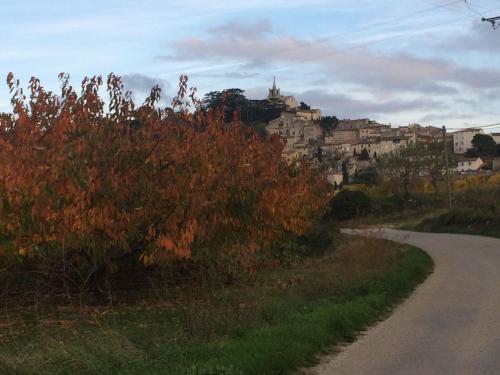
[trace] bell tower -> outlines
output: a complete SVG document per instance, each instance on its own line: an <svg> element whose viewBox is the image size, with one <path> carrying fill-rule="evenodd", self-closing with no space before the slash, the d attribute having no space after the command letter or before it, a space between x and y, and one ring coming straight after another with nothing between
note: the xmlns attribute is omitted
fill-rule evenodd
<svg viewBox="0 0 500 375"><path fill-rule="evenodd" d="M276 87L276 81L274 76L273 81L273 85L271 89L269 89L268 99L276 99L281 97L280 90L280 89Z"/></svg>

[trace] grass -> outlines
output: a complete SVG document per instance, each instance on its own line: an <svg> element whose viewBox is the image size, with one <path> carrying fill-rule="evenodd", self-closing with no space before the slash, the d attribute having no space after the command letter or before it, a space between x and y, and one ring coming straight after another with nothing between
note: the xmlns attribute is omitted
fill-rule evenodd
<svg viewBox="0 0 500 375"><path fill-rule="evenodd" d="M426 232L467 234L488 236L500 238L500 213L495 207L483 209L459 209L436 216L430 217L415 223L408 224L401 226L401 229L405 229Z"/></svg>
<svg viewBox="0 0 500 375"><path fill-rule="evenodd" d="M432 270L432 261L425 253L415 248L379 239L365 239L357 237L345 237L339 241L341 245L318 256L299 261L287 268L261 273L251 282L209 292L192 289L180 290L161 300L145 300L135 305L75 308L63 307L42 314L33 308L17 308L6 306L1 322L3 326L0 335L0 373L5 374L271 374L286 373L314 363L318 354L341 342L352 341L361 330L373 324L410 293Z"/></svg>
<svg viewBox="0 0 500 375"><path fill-rule="evenodd" d="M399 207L394 197L372 197L372 211L368 214L346 222L341 223L345 228L358 228L370 226L388 226L400 229L428 232L455 233L500 237L500 188L477 188L453 193L453 202L455 209L449 213L447 195L443 193L437 194L416 194L412 197L411 204Z"/></svg>

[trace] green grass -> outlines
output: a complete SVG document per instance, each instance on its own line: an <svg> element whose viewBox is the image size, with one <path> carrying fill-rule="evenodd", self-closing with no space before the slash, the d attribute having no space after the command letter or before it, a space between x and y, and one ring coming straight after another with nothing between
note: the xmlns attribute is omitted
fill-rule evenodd
<svg viewBox="0 0 500 375"><path fill-rule="evenodd" d="M343 247L284 269L260 275L253 285L238 285L212 294L210 298L186 295L183 301L146 302L136 306L116 306L112 308L87 308L84 314L64 309L46 315L34 314L28 309L12 310L8 316L3 316L0 338L0 373L5 374L270 374L286 373L314 363L318 354L341 342L352 341L361 330L373 324L388 313L392 307L406 297L432 270L432 261L425 253L415 248L381 240L368 240L352 237Z"/></svg>
<svg viewBox="0 0 500 375"><path fill-rule="evenodd" d="M494 207L483 209L458 209L450 212L424 219L417 223L402 225L401 229L420 231L424 232L445 233L467 234L488 236L500 238L500 211Z"/></svg>

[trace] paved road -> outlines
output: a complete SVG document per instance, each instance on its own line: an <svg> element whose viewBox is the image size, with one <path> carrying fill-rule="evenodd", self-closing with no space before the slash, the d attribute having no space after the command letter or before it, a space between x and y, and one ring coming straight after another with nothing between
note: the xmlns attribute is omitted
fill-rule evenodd
<svg viewBox="0 0 500 375"><path fill-rule="evenodd" d="M312 369L310 374L356 375L417 375L500 374L500 239L462 235L417 233L391 230L385 230L380 234L386 238L414 245L428 252L435 261L435 272L386 320L369 330L353 344L347 347L337 355L325 358L320 365Z"/></svg>

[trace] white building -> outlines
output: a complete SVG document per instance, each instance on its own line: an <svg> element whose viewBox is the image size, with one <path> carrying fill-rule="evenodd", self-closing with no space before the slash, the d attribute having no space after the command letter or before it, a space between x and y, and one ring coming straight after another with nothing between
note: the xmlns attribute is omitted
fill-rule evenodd
<svg viewBox="0 0 500 375"><path fill-rule="evenodd" d="M339 186L342 184L343 180L343 175L342 173L336 172L337 173L332 173L327 175L327 181L333 186Z"/></svg>
<svg viewBox="0 0 500 375"><path fill-rule="evenodd" d="M494 139L497 144L500 144L500 133L493 133L491 134L490 134L493 139Z"/></svg>
<svg viewBox="0 0 500 375"><path fill-rule="evenodd" d="M453 140L454 152L459 154L463 154L469 149L473 148L472 141L476 134L483 134L483 129L467 129L459 131L453 133Z"/></svg>
<svg viewBox="0 0 500 375"><path fill-rule="evenodd" d="M478 158L466 158L460 159L459 158L457 168L456 166L455 171L460 172L471 172L478 171L483 165L484 164L481 158L477 157Z"/></svg>

